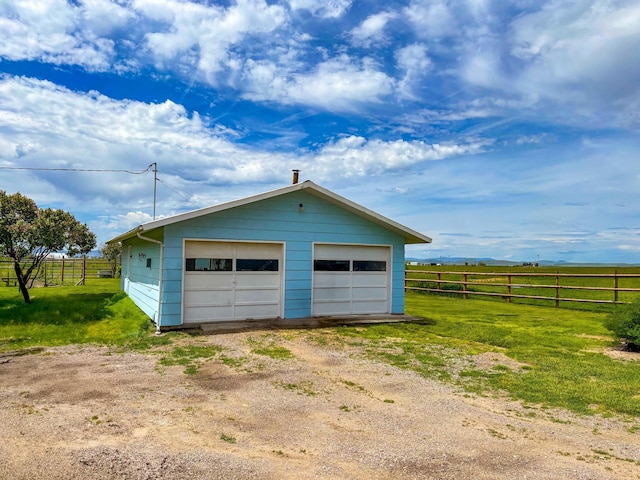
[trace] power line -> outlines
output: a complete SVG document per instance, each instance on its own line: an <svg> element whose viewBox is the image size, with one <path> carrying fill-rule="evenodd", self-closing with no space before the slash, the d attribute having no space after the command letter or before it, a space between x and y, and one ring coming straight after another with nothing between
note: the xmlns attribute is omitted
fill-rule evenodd
<svg viewBox="0 0 640 480"><path fill-rule="evenodd" d="M0 170L11 170L34 171L51 171L74 172L108 172L125 173L134 175L138 175L146 173L150 171L154 171L154 182L153 205L153 218L155 221L156 211L156 191L158 179L157 178L157 163L155 162L149 165L145 170L139 171L134 171L122 169L93 169L71 168L52 168L30 167L12 167L0 166Z"/></svg>
<svg viewBox="0 0 640 480"><path fill-rule="evenodd" d="M181 196L184 200L189 200L190 196L190 194L184 190L183 190L178 187L167 182L158 177L157 180L158 182L162 183L168 188L177 194Z"/></svg>
<svg viewBox="0 0 640 480"><path fill-rule="evenodd" d="M140 171L133 171L121 169L91 169L69 168L51 168L29 167L8 167L0 166L0 170L16 170L39 171L55 171L78 172L116 172L132 174L138 175L139 174L143 174L149 172L154 164L152 164L144 170Z"/></svg>

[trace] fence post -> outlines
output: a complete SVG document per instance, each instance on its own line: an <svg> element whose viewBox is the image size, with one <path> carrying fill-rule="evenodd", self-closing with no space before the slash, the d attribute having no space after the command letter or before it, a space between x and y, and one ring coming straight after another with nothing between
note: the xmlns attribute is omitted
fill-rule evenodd
<svg viewBox="0 0 640 480"><path fill-rule="evenodd" d="M507 303L511 303L511 299L512 289L511 291L512 285L511 286L512 280L512 276L509 274L507 277L508 281L507 282Z"/></svg>
<svg viewBox="0 0 640 480"><path fill-rule="evenodd" d="M614 272L614 303L618 303L618 292L619 284L618 273L616 269Z"/></svg>
<svg viewBox="0 0 640 480"><path fill-rule="evenodd" d="M64 281L65 265L65 258L66 257L62 256L61 261L61 277L60 284L63 285L64 285Z"/></svg>
<svg viewBox="0 0 640 480"><path fill-rule="evenodd" d="M437 274L437 289L439 292L441 288L441 284L440 282L441 278L441 274L439 271Z"/></svg>
<svg viewBox="0 0 640 480"><path fill-rule="evenodd" d="M468 276L466 272L463 276L463 291L465 292L463 296L464 300L468 299L467 290L468 290L467 287Z"/></svg>
<svg viewBox="0 0 640 480"><path fill-rule="evenodd" d="M559 284L560 286L559 279L559 271L557 271L556 274L556 289L555 287L556 292L555 305L557 307L559 307L560 301L560 293Z"/></svg>

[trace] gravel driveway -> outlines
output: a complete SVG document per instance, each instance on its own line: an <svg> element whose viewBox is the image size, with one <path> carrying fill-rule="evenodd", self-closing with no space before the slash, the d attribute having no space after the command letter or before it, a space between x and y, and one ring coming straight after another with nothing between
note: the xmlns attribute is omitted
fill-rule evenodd
<svg viewBox="0 0 640 480"><path fill-rule="evenodd" d="M0 356L0 432L0 478L16 480L59 479L370 479L640 479L640 419L630 422L598 417L578 417L559 410L525 407L505 399L467 395L451 386L364 358L365 346L356 347L333 341L331 329L316 330L249 332L181 338L179 344L214 348L220 353L203 361L196 375L185 374L183 366L162 366L160 354L125 352L99 347L50 348L28 356ZM294 355L280 360L255 353L256 344L284 347Z"/></svg>

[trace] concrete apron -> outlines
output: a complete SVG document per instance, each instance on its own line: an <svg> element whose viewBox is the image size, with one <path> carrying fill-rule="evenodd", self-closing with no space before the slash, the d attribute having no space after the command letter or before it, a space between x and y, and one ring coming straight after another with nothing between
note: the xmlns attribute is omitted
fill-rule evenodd
<svg viewBox="0 0 640 480"><path fill-rule="evenodd" d="M384 323L419 323L425 320L421 318L407 315L396 315L387 314L383 315L360 315L338 316L313 317L298 319L278 319L256 320L225 321L204 323L193 326L201 329L204 334L218 334L248 331L273 330L286 329L306 329L361 325L368 325Z"/></svg>

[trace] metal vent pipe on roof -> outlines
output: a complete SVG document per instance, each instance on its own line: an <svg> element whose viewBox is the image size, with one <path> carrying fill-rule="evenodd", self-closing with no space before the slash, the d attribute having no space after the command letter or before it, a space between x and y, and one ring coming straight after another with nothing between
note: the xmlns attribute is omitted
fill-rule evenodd
<svg viewBox="0 0 640 480"><path fill-rule="evenodd" d="M299 174L300 170L296 169L295 169L291 171L293 171L293 179L292 183L295 184L297 184L299 180Z"/></svg>

